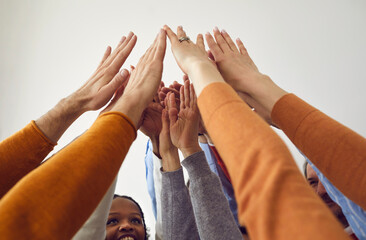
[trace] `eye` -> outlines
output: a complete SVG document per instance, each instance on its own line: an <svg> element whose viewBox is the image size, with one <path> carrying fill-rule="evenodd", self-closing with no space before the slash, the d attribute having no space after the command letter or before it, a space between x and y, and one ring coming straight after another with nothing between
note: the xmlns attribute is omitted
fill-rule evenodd
<svg viewBox="0 0 366 240"><path fill-rule="evenodd" d="M317 186L318 182L319 181L311 180L309 182L310 186L314 187Z"/></svg>
<svg viewBox="0 0 366 240"><path fill-rule="evenodd" d="M137 224L141 224L141 219L137 218L132 218L131 221L131 223Z"/></svg>
<svg viewBox="0 0 366 240"><path fill-rule="evenodd" d="M114 218L112 218L108 220L106 225L109 226L113 226L117 224L118 224L118 220Z"/></svg>

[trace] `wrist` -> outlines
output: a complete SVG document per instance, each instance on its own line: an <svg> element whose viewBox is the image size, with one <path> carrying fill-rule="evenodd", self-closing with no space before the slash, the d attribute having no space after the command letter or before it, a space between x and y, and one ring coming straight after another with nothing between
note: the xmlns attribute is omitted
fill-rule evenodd
<svg viewBox="0 0 366 240"><path fill-rule="evenodd" d="M122 96L119 100L113 107L110 111L117 111L122 113L129 117L137 129L141 126L137 125L139 124L141 116L147 104L145 104L140 101L135 97L131 97L124 95L122 95Z"/></svg>
<svg viewBox="0 0 366 240"><path fill-rule="evenodd" d="M193 61L190 63L190 67L188 68L187 73L191 81L193 82L195 89L197 97L198 97L204 88L210 84L214 82L225 82L220 73L217 69L212 63L207 60L208 61L204 61L200 60L202 61Z"/></svg>
<svg viewBox="0 0 366 240"><path fill-rule="evenodd" d="M161 159L161 156L159 150L159 137L153 136L154 137L150 137L150 140L152 144L153 150L152 150L155 155L159 158Z"/></svg>
<svg viewBox="0 0 366 240"><path fill-rule="evenodd" d="M198 144L196 144L196 145L183 148L180 148L180 150L182 153L184 157L185 158L186 158L191 155L197 152L203 151L202 150Z"/></svg>
<svg viewBox="0 0 366 240"><path fill-rule="evenodd" d="M280 98L288 93L273 82L269 76L261 74L259 83L260 82L263 84L259 87L258 91L254 91L250 93L253 98L264 107L264 108L268 113L270 117L270 115L275 104Z"/></svg>
<svg viewBox="0 0 366 240"><path fill-rule="evenodd" d="M163 171L168 172L175 171L180 168L181 168L181 166L177 149L175 148L171 150L173 151L166 151L163 153L162 151L162 165Z"/></svg>

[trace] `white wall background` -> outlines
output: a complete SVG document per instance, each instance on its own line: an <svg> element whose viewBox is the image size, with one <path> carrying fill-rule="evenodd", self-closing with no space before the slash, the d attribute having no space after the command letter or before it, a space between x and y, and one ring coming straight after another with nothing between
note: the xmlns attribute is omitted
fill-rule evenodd
<svg viewBox="0 0 366 240"><path fill-rule="evenodd" d="M135 65L140 57L148 47L161 27L166 23L172 27L183 25L189 36L193 39L199 33L204 33L212 30L215 25L226 30L235 38L240 37L260 70L270 76L274 81L287 90L294 93L360 134L366 137L366 96L365 92L366 86L366 2L362 0L351 0L297 1L287 0L267 1L263 0L223 1L198 0L170 1L166 0L104 1L81 0L77 1L23 0L0 0L0 141L23 127L32 119L36 119L52 107L62 98L68 95L84 83L95 69L101 58L107 45L115 46L121 36L132 30L138 37L137 45L124 66ZM120 174L117 191L119 193L133 196L143 206L147 219L147 225L153 229L154 222L145 181L144 157L147 138L140 132L124 162ZM56 151L87 129L94 121L98 113L94 112L86 114L76 121L59 142ZM167 83L181 79L181 72L176 65L168 48L165 61L163 80ZM298 164L302 164L303 159L284 136Z"/></svg>

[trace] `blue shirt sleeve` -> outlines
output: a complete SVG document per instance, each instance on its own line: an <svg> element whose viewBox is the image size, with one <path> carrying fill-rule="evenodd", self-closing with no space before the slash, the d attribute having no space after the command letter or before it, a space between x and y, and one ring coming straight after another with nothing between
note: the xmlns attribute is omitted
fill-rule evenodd
<svg viewBox="0 0 366 240"><path fill-rule="evenodd" d="M146 179L148 192L150 196L152 203L152 205L153 213L156 221L157 215L156 200L155 191L153 174L154 170L153 161L153 150L152 144L150 140L148 140L145 155L145 159Z"/></svg>

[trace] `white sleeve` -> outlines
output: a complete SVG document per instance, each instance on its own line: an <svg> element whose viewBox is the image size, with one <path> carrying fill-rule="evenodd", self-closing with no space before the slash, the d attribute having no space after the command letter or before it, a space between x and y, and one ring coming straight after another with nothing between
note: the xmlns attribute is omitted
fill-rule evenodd
<svg viewBox="0 0 366 240"><path fill-rule="evenodd" d="M155 227L155 240L161 240L165 238L163 238L162 219L161 199L162 183L162 175L160 171L162 164L160 157L159 159L154 153L153 156L153 164L154 168L153 172L154 184L156 201L157 217Z"/></svg>

